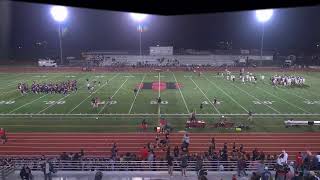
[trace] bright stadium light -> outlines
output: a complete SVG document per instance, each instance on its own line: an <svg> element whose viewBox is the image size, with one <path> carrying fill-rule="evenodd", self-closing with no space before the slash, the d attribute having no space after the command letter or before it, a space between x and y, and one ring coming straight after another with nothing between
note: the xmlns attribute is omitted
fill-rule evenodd
<svg viewBox="0 0 320 180"><path fill-rule="evenodd" d="M266 22L270 20L273 14L273 10L271 9L266 9L262 10L256 10L255 12L257 20L262 23L262 32L261 41L260 58L260 64L262 64L263 49L264 37L264 26Z"/></svg>
<svg viewBox="0 0 320 180"><path fill-rule="evenodd" d="M54 20L58 22L62 22L65 21L65 20L68 16L68 12L66 7L62 6L53 6L50 11L51 14Z"/></svg>
<svg viewBox="0 0 320 180"><path fill-rule="evenodd" d="M130 16L133 20L134 21L138 23L139 38L139 42L140 60L142 60L142 54L141 41L142 41L141 39L142 33L144 30L145 29L143 25L143 21L145 21L145 20L148 16L147 14L135 13L131 13L129 14Z"/></svg>
<svg viewBox="0 0 320 180"><path fill-rule="evenodd" d="M65 21L68 16L68 12L66 7L62 6L53 6L50 11L52 18L59 23L59 42L60 58L60 63L63 64L63 58L62 41L62 37L61 39L62 34L61 27L61 23Z"/></svg>
<svg viewBox="0 0 320 180"><path fill-rule="evenodd" d="M135 21L139 23L143 22L147 17L148 15L147 14L135 13L130 13L131 18Z"/></svg>

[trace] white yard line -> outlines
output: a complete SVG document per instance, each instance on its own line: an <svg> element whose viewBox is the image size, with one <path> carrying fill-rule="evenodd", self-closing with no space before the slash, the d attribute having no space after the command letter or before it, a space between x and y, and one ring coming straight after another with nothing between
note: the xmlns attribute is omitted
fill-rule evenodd
<svg viewBox="0 0 320 180"><path fill-rule="evenodd" d="M179 85L178 89L182 98L186 108L187 111L190 115L190 112L184 97L180 88L180 87ZM172 73L174 78L178 86L178 83L175 75L173 71Z"/></svg>
<svg viewBox="0 0 320 180"><path fill-rule="evenodd" d="M128 80L130 78L127 78L115 92L111 97L111 100L118 92ZM107 104L107 103L106 101L103 107L102 107L98 114L100 114L105 108Z"/></svg>
<svg viewBox="0 0 320 180"><path fill-rule="evenodd" d="M69 114L75 110L77 108L84 102L89 98L95 93L97 92L106 85L108 84L107 82L104 84L95 91L88 96L77 105L71 110L67 113ZM112 80L119 75L119 73L115 75L107 81L109 82L110 84L111 79Z"/></svg>
<svg viewBox="0 0 320 180"><path fill-rule="evenodd" d="M244 110L248 113L249 111L245 108L238 102L227 93L217 85L206 77L207 76L203 75L207 81L208 81L212 84L218 89L222 92L227 96L234 102Z"/></svg>
<svg viewBox="0 0 320 180"><path fill-rule="evenodd" d="M128 114L130 114L135 102L137 97L139 93L141 88L140 87L140 86L143 82L145 78L146 74L145 73L139 85L138 91L137 92L132 103L130 108L128 112Z"/></svg>
<svg viewBox="0 0 320 180"><path fill-rule="evenodd" d="M231 83L230 84L235 87L241 91L245 93L249 96L260 102L261 100L254 96L250 94L246 91L238 87L238 86ZM281 112L277 110L271 106L270 106L266 104L263 104L266 106L276 112L280 114Z"/></svg>
<svg viewBox="0 0 320 180"><path fill-rule="evenodd" d="M23 105L9 112L9 114L10 114L16 111L17 110L21 109L21 108L26 106L44 97L48 95L47 93L46 95L44 95L38 98Z"/></svg>
<svg viewBox="0 0 320 180"><path fill-rule="evenodd" d="M294 93L289 92L280 88L276 88L279 89L284 92L288 94L290 94L297 97L307 101L311 101L310 100L298 95Z"/></svg>
<svg viewBox="0 0 320 180"><path fill-rule="evenodd" d="M189 78L196 86L208 101L214 108L218 114L222 114L220 112L211 101L200 88L194 81L192 78Z"/></svg>
<svg viewBox="0 0 320 180"><path fill-rule="evenodd" d="M303 111L307 113L312 113L304 109L289 102L271 93L261 88L257 87L259 89L260 89L270 95L288 104Z"/></svg>

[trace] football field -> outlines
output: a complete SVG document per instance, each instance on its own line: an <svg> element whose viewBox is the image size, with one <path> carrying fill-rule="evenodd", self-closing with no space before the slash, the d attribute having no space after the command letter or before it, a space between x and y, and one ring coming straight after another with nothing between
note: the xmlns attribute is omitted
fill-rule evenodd
<svg viewBox="0 0 320 180"><path fill-rule="evenodd" d="M184 130L184 124L191 112L196 111L197 117L204 120L209 124L217 122L219 117L224 116L237 123L247 123L254 127L249 131L283 131L283 121L288 118L320 120L320 73L310 72L290 72L290 75L302 75L306 80L306 87L272 87L270 78L276 72L256 72L258 80L256 84L248 82L244 84L237 78L235 82L230 81L214 72L206 72L199 76L195 73L189 72L151 72L129 73L125 72L101 73L87 72L89 73L0 73L0 127L4 127L10 131L100 131L136 131L138 126L142 119L146 119L151 126L156 126L160 116L166 118L175 130ZM22 96L17 89L18 82L27 83L30 87L33 82L59 82L69 80L78 80L78 91L66 95L58 94L34 94L30 92ZM90 100L95 97L99 97L102 101L98 108L93 108ZM287 129L284 131L315 131L319 129L315 127L305 128ZM254 122L249 124L246 120L250 111L254 112ZM91 93L87 90L87 78L92 86L96 82ZM192 131L215 131L215 129L205 128ZM265 77L264 82L259 78L262 73ZM162 101L160 105L156 102L159 96ZM134 88L139 89L135 95ZM212 102L215 97L218 103ZM203 108L199 109L202 102ZM238 77L238 73L234 74Z"/></svg>

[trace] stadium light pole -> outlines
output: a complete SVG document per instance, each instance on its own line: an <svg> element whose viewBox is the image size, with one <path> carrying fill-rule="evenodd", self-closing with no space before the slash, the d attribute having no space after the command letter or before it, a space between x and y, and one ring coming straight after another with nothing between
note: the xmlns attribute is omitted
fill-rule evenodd
<svg viewBox="0 0 320 180"><path fill-rule="evenodd" d="M60 59L60 63L63 64L63 57L62 40L62 35L61 24L65 21L68 16L68 12L66 7L62 6L53 6L50 11L52 18L59 24L58 28L59 38L59 43Z"/></svg>
<svg viewBox="0 0 320 180"><path fill-rule="evenodd" d="M256 17L259 22L262 23L262 30L261 43L260 56L260 60L262 64L263 49L264 39L264 27L266 22L270 20L273 14L273 10L271 9L266 9L264 10L256 10Z"/></svg>
<svg viewBox="0 0 320 180"><path fill-rule="evenodd" d="M138 23L139 39L139 50L140 60L142 60L142 53L141 42L142 44L141 40L142 42L141 38L143 30L143 22L147 17L148 15L147 14L135 13L130 13L130 15L133 21L137 22Z"/></svg>

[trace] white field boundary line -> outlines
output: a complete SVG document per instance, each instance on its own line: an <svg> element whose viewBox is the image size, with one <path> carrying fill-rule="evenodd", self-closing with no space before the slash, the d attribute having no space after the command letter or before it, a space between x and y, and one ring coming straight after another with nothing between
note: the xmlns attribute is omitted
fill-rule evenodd
<svg viewBox="0 0 320 180"><path fill-rule="evenodd" d="M139 85L138 91L137 92L132 103L130 108L128 112L128 114L131 114L131 111L133 107L137 97L139 93L141 88L140 87L140 86L143 82L146 76L146 75L145 73Z"/></svg>
<svg viewBox="0 0 320 180"><path fill-rule="evenodd" d="M256 88L260 89L266 93L284 102L290 105L303 111L307 113L312 113L304 109L289 102L271 93L259 87Z"/></svg>
<svg viewBox="0 0 320 180"><path fill-rule="evenodd" d="M104 87L104 86L108 84L107 82L105 83L97 89L83 100L81 102L68 112L68 114L69 114L75 110L77 108L84 102L88 99L94 94ZM120 73L116 74L111 78L107 81L109 82L113 80L113 79L119 75L119 74Z"/></svg>
<svg viewBox="0 0 320 180"><path fill-rule="evenodd" d="M34 117L39 116L39 117L44 116L56 116L54 117L61 116L130 116L158 116L158 114L152 113L146 113L128 114L116 114L112 113L106 114L88 114L84 113L72 114L66 114L52 113L42 114L22 113L12 113L8 114L7 112L6 114L0 113L0 118L14 117L21 116L30 116ZM320 116L320 113L284 113L280 114L276 113L256 113L253 115L258 116ZM228 116L248 116L248 114L244 113L226 113L224 114L196 114L199 116L217 116L221 115ZM190 114L182 113L178 114L165 114L165 113L161 115L170 116L190 116Z"/></svg>
<svg viewBox="0 0 320 180"><path fill-rule="evenodd" d="M115 92L111 97L111 100L118 92L129 79L128 77ZM106 101L103 107L102 107L98 114L99 114L104 110L107 105Z"/></svg>
<svg viewBox="0 0 320 180"><path fill-rule="evenodd" d="M180 85L178 88L179 91L185 106L188 113L190 114L190 112L184 97L181 90ZM173 71L172 73L174 78L176 83L177 83L178 86L178 82L174 73Z"/></svg>
<svg viewBox="0 0 320 180"><path fill-rule="evenodd" d="M242 89L236 85L235 85L231 83L230 84L235 87L241 91L245 93L249 96L260 102L261 100L254 96L250 94L246 91ZM280 114L282 113L271 106L267 105L269 104L263 104L266 106L279 114Z"/></svg>
<svg viewBox="0 0 320 180"><path fill-rule="evenodd" d="M57 104L55 103L54 103L50 105L38 112L37 114L39 114L45 111L51 107ZM56 102L58 102L70 96L71 94L70 92L69 94L57 100ZM79 79L84 79L88 77L88 75L84 76L83 77L78 79L77 81L81 80ZM72 95L75 95L77 93L72 93Z"/></svg>
<svg viewBox="0 0 320 180"><path fill-rule="evenodd" d="M195 84L193 85L197 85L196 86L208 101L214 108L219 115L221 115L220 111L219 111L211 101L200 88L194 81L192 78L188 78Z"/></svg>
<svg viewBox="0 0 320 180"><path fill-rule="evenodd" d="M249 111L245 108L238 102L227 93L221 88L213 82L210 80L204 75L203 75L207 81L208 81L212 84L218 89L222 92L227 96L234 102L244 110L248 113Z"/></svg>

